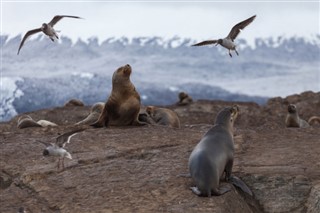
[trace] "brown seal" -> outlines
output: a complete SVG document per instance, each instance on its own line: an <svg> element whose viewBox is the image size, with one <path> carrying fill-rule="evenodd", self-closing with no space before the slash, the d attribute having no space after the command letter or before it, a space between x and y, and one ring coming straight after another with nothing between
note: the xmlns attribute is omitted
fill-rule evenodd
<svg viewBox="0 0 320 213"><path fill-rule="evenodd" d="M63 105L66 107L73 106L84 106L84 104L81 100L75 99L71 99Z"/></svg>
<svg viewBox="0 0 320 213"><path fill-rule="evenodd" d="M298 114L297 107L293 104L289 104L288 107L288 112L285 121L286 127L294 127L303 128L311 126L304 120L300 118Z"/></svg>
<svg viewBox="0 0 320 213"><path fill-rule="evenodd" d="M313 116L309 118L308 123L311 125L320 125L320 117L318 116Z"/></svg>
<svg viewBox="0 0 320 213"><path fill-rule="evenodd" d="M23 115L19 117L17 127L20 129L31 127L42 127L42 126L32 119L31 116L27 115Z"/></svg>
<svg viewBox="0 0 320 213"><path fill-rule="evenodd" d="M231 190L229 187L219 187L220 179L225 172L225 179L234 183L233 184L239 187L248 193L252 195L252 193L248 187L238 178L231 175L233 163L234 155L233 124L239 113L239 106L234 106L232 107L227 107L220 111L216 117L215 124L203 137L193 150L189 158L189 168L190 174L196 185L196 187L191 187L192 191L199 196L221 195Z"/></svg>
<svg viewBox="0 0 320 213"><path fill-rule="evenodd" d="M173 127L180 128L180 121L177 114L173 111L169 109L164 108L160 108L153 106L147 106L146 108L146 112L155 123L155 124L168 126Z"/></svg>
<svg viewBox="0 0 320 213"><path fill-rule="evenodd" d="M76 125L88 125L93 123L97 121L99 117L103 110L105 104L102 102L98 102L96 103L91 107L90 114L83 120L76 123Z"/></svg>
<svg viewBox="0 0 320 213"><path fill-rule="evenodd" d="M188 94L184 92L180 92L178 96L179 98L179 102L178 100L177 105L184 106L182 105L187 105L193 102L193 101L192 97L188 95Z"/></svg>
<svg viewBox="0 0 320 213"><path fill-rule="evenodd" d="M97 122L90 125L96 127L101 127L111 125L116 126L137 125L141 125L141 122L138 121L138 116L140 109L140 96L139 94L130 80L130 76L132 71L131 66L128 64L124 66L117 69L114 73L112 79L112 91Z"/></svg>

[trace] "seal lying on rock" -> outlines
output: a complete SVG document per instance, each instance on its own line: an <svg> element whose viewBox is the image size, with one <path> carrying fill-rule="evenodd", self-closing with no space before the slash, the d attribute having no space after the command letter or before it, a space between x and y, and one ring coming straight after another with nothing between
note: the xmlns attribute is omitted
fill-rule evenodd
<svg viewBox="0 0 320 213"><path fill-rule="evenodd" d="M114 73L112 79L112 90L110 95L99 118L95 123L91 124L91 126L96 127L101 127L111 125L116 126L137 125L141 125L141 122L138 121L138 116L140 109L140 96L139 94L130 80L130 76L132 71L131 66L128 64L124 66L117 69Z"/></svg>
<svg viewBox="0 0 320 213"><path fill-rule="evenodd" d="M297 108L294 104L290 104L289 106L288 104L288 113L285 121L286 127L294 127L303 128L311 126L304 120L299 117L298 113Z"/></svg>
<svg viewBox="0 0 320 213"><path fill-rule="evenodd" d="M192 97L188 95L188 94L184 92L180 92L178 96L179 98L179 102L178 100L177 105L184 106L182 105L187 105L193 102L193 101Z"/></svg>
<svg viewBox="0 0 320 213"><path fill-rule="evenodd" d="M31 116L27 115L23 115L19 117L17 127L20 129L32 127L43 127L52 126L56 126L58 125L54 123L46 120L40 120L36 122L36 121L31 118Z"/></svg>
<svg viewBox="0 0 320 213"><path fill-rule="evenodd" d="M214 125L203 137L193 150L189 158L189 168L190 174L196 185L196 187L191 187L192 191L199 196L221 195L231 190L229 187L219 187L220 179L223 175L225 173L226 180L231 182L235 185L239 187L244 191L251 195L252 193L245 183L238 178L231 175L233 163L234 155L233 124L239 113L239 109L237 105L232 107L227 107L220 111L217 116Z"/></svg>
<svg viewBox="0 0 320 213"><path fill-rule="evenodd" d="M81 100L75 99L71 99L63 105L66 107L75 106L84 106L84 104Z"/></svg>
<svg viewBox="0 0 320 213"><path fill-rule="evenodd" d="M320 117L318 116L313 116L308 119L308 123L311 125L320 125Z"/></svg>
<svg viewBox="0 0 320 213"><path fill-rule="evenodd" d="M176 113L176 112L173 111L169 109L164 108L160 108L153 106L147 106L146 108L146 112L154 122L155 124L168 126L173 127L180 128L180 121Z"/></svg>
<svg viewBox="0 0 320 213"><path fill-rule="evenodd" d="M105 104L102 102L98 102L96 103L91 107L90 114L83 120L76 123L75 125L88 125L93 123L97 121L99 117L103 110Z"/></svg>

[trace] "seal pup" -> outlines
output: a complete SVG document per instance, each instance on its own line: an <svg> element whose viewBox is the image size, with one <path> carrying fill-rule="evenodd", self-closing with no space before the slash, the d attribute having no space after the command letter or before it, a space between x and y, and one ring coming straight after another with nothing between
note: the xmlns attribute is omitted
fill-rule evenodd
<svg viewBox="0 0 320 213"><path fill-rule="evenodd" d="M90 114L83 120L76 123L75 125L89 125L97 121L99 117L103 110L105 104L102 102L98 102L96 103L91 107Z"/></svg>
<svg viewBox="0 0 320 213"><path fill-rule="evenodd" d="M298 114L297 107L293 104L289 104L288 107L288 112L285 121L286 127L292 127L305 128L311 126L306 121L300 118Z"/></svg>
<svg viewBox="0 0 320 213"><path fill-rule="evenodd" d="M66 144L66 143L70 143L70 141L71 137L72 137L80 132L86 130L83 128L79 129L78 129L67 132L57 137L55 143L50 143L50 144L40 141L36 140L39 142L45 145L46 145L46 147L43 151L43 156L52 156L60 158L58 160L57 167L59 171L60 166L60 162L61 162L62 170L65 168L64 165L64 158L67 158L72 159L72 157L70 153L64 148Z"/></svg>
<svg viewBox="0 0 320 213"><path fill-rule="evenodd" d="M140 109L140 96L132 82L131 83L130 77L132 70L131 66L128 63L127 65L120 67L113 73L112 80L112 90L110 95L106 102L103 110L99 118L95 123L91 124L91 126L99 128L100 127L111 125L112 126L142 125L144 123L139 122L138 118Z"/></svg>
<svg viewBox="0 0 320 213"><path fill-rule="evenodd" d="M27 38L32 35L42 31L45 35L47 35L54 43L54 39L59 39L59 38L56 32L53 27L58 22L64 17L81 19L82 18L77 16L63 15L57 15L53 17L53 19L48 23L43 23L41 27L39 28L28 31L24 36L21 42L18 50L17 55L19 55L20 50L24 44Z"/></svg>
<svg viewBox="0 0 320 213"><path fill-rule="evenodd" d="M187 105L193 102L193 101L192 97L188 95L188 94L184 92L180 92L178 96L179 100L177 103L177 105L184 106L182 105Z"/></svg>
<svg viewBox="0 0 320 213"><path fill-rule="evenodd" d="M24 115L20 116L17 123L17 127L20 129L31 127L42 127L42 125L38 123L31 118L31 116L27 115Z"/></svg>
<svg viewBox="0 0 320 213"><path fill-rule="evenodd" d="M199 196L206 196L210 197L212 194L219 196L231 190L229 187L219 187L220 179L225 172L225 179L230 182L239 187L247 193L252 194L249 188L238 178L234 178L231 176L234 154L233 125L239 113L239 107L236 105L232 107L227 107L221 110L216 117L214 126L207 132L193 150L189 158L189 163L188 163L190 174L196 185L195 187L191 187L192 191Z"/></svg>
<svg viewBox="0 0 320 213"><path fill-rule="evenodd" d="M208 40L198 43L191 46L201 46L205 45L216 44L216 46L219 44L225 48L228 49L230 57L232 57L231 50L234 50L238 56L239 54L236 49L236 45L235 45L234 41L241 31L242 30L252 22L256 17L256 15L253 16L237 24L232 28L227 37L223 38L224 39L212 40Z"/></svg>
<svg viewBox="0 0 320 213"><path fill-rule="evenodd" d="M178 128L180 128L180 121L178 116L177 113L169 109L164 108L160 108L153 106L147 106L146 108L146 112L155 123L155 124L159 125L163 125Z"/></svg>

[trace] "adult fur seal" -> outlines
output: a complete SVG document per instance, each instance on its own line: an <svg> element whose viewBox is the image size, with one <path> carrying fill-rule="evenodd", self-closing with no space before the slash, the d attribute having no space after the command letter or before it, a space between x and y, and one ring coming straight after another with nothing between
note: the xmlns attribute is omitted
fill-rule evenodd
<svg viewBox="0 0 320 213"><path fill-rule="evenodd" d="M220 179L223 175L225 173L226 180L231 182L235 185L239 187L244 191L252 195L252 193L248 187L238 178L231 176L234 156L233 126L233 124L239 113L239 106L234 106L232 107L227 107L220 111L216 117L215 124L204 136L194 149L189 158L189 168L190 174L196 185L196 187L191 187L192 191L199 196L221 195L231 190L229 187L219 187Z"/></svg>
<svg viewBox="0 0 320 213"><path fill-rule="evenodd" d="M114 73L112 79L112 89L111 93L97 122L90 125L96 127L101 127L111 125L116 126L137 125L141 125L141 122L138 121L138 116L140 109L140 96L139 94L130 80L130 76L132 72L131 66L128 64L117 69Z"/></svg>
<svg viewBox="0 0 320 213"><path fill-rule="evenodd" d="M153 106L147 106L146 108L146 112L151 118L155 123L155 124L168 126L173 127L180 128L180 121L176 113L176 112L173 111L169 109L164 108L160 108Z"/></svg>
<svg viewBox="0 0 320 213"><path fill-rule="evenodd" d="M102 102L98 102L96 103L91 107L90 114L83 120L76 123L76 125L89 125L97 121L99 117L103 110L105 104Z"/></svg>
<svg viewBox="0 0 320 213"><path fill-rule="evenodd" d="M288 113L285 121L286 127L294 127L303 128L311 126L304 120L300 118L298 114L297 107L293 104L289 104L288 107Z"/></svg>

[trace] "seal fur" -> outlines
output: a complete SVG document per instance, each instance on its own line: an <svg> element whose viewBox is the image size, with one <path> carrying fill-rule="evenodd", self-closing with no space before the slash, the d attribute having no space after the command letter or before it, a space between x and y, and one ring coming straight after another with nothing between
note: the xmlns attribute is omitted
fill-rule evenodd
<svg viewBox="0 0 320 213"><path fill-rule="evenodd" d="M165 108L160 108L153 106L147 106L146 108L146 112L156 124L161 125L169 126L171 127L180 128L180 121L178 115L173 111L169 109Z"/></svg>
<svg viewBox="0 0 320 213"><path fill-rule="evenodd" d="M140 95L136 90L130 79L130 76L132 72L131 66L128 64L117 69L114 73L112 79L112 90L110 95L99 118L95 123L91 124L91 126L96 127L101 127L110 125L115 126L138 125L142 125L138 120L138 116L140 109Z"/></svg>
<svg viewBox="0 0 320 213"><path fill-rule="evenodd" d="M310 126L307 122L299 117L298 112L296 105L292 104L289 104L288 107L288 112L285 121L286 127L292 127L305 128Z"/></svg>
<svg viewBox="0 0 320 213"><path fill-rule="evenodd" d="M245 185L240 179L232 178L231 174L232 170L234 155L233 127L235 119L236 119L239 113L239 106L234 106L232 107L227 107L220 111L216 117L215 124L203 137L193 150L189 158L189 163L188 163L190 174L196 185L196 187L190 187L195 194L202 196L221 195L231 190L229 187L219 187L220 179L223 175L225 173L226 180L237 183L241 189L247 190L241 185ZM249 194L252 194L249 189Z"/></svg>

